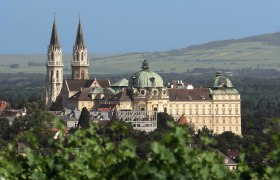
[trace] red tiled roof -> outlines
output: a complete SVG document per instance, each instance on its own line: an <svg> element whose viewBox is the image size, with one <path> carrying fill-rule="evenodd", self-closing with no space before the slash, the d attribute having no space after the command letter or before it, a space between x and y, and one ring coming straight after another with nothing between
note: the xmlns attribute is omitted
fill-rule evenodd
<svg viewBox="0 0 280 180"><path fill-rule="evenodd" d="M0 101L0 111L2 111L6 109L6 108L9 104L8 103L4 101Z"/></svg>
<svg viewBox="0 0 280 180"><path fill-rule="evenodd" d="M184 125L188 124L188 122L185 116L183 115L178 119L177 123L180 125Z"/></svg>
<svg viewBox="0 0 280 180"><path fill-rule="evenodd" d="M169 100L172 101L184 101L201 100L210 100L210 92L208 88L204 88L186 89L178 89L174 88L176 89L168 89L169 96Z"/></svg>
<svg viewBox="0 0 280 180"><path fill-rule="evenodd" d="M116 104L100 104L97 109L97 111L103 111L108 112L115 108L116 106Z"/></svg>
<svg viewBox="0 0 280 180"><path fill-rule="evenodd" d="M100 108L113 108L117 105L115 104L101 104L97 107Z"/></svg>

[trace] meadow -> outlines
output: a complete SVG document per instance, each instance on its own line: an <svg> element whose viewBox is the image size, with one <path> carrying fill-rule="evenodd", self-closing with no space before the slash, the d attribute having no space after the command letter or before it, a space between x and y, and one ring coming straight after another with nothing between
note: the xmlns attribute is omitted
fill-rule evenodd
<svg viewBox="0 0 280 180"><path fill-rule="evenodd" d="M180 49L163 52L142 52L119 54L89 54L90 74L118 74L135 72L141 69L141 65L144 59L148 60L150 65L150 69L162 73L186 73L196 68L206 68L229 69L233 71L246 68L255 69L273 69L280 70L280 63L279 59L280 55L280 46L268 44L263 42L238 42L228 43L222 46L217 46L207 47L201 46ZM0 55L0 73L16 73L20 72L29 73L35 73L46 74L46 69L45 64L47 59L47 55L41 54L31 54L29 55ZM64 72L66 74L71 74L71 66L72 54L63 54Z"/></svg>

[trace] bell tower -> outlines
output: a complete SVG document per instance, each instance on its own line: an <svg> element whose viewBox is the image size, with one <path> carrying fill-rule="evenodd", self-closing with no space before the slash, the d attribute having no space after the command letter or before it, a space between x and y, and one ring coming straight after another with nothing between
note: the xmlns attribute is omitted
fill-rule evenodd
<svg viewBox="0 0 280 180"><path fill-rule="evenodd" d="M54 16L54 18L52 32L49 46L48 47L48 52L47 57L48 55L46 66L47 71L46 80L46 91L45 98L47 107L50 107L52 103L56 101L57 97L60 95L63 84L63 68L62 55L62 51L57 32L56 24L56 20Z"/></svg>
<svg viewBox="0 0 280 180"><path fill-rule="evenodd" d="M86 47L83 35L82 27L80 17L78 27L75 44L74 43L73 50L72 71L72 79L89 79L88 69L89 65L88 59L87 56L87 47Z"/></svg>

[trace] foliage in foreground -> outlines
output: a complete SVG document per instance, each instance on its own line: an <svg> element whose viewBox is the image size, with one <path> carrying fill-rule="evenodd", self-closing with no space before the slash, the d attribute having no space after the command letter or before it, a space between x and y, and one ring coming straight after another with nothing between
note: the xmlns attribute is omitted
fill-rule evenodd
<svg viewBox="0 0 280 180"><path fill-rule="evenodd" d="M159 142L153 142L151 145L151 152L146 160L137 156L135 142L130 139L121 139L117 147L112 141L97 133L99 127L92 123L88 129L78 129L74 134L64 138L62 134L64 126L56 120L56 126L61 130L60 141L48 140L52 148L42 148L37 144L38 138L31 133L26 133L26 138L33 144L32 148L25 148L26 156L18 155L13 145L9 145L7 150L0 153L0 176L10 179L110 179L226 179L230 179L259 178L257 173L251 171L242 160L236 172L231 172L224 167L222 160L215 151L201 151L190 146L190 137L184 128L169 123L170 129L170 133L164 135L163 139ZM271 152L270 157L276 165L272 169L271 165L264 169L263 179L279 178L280 168L280 134L274 137L278 150ZM117 136L124 132L128 126L120 126L116 123L111 126L111 132L118 132Z"/></svg>
<svg viewBox="0 0 280 180"><path fill-rule="evenodd" d="M188 178L195 179L222 179L228 177L234 177L234 175L223 166L222 160L218 158L217 153L213 152L201 152L189 146L189 137L183 128L170 124L172 131L170 134L165 135L161 142L154 142L151 146L152 151L149 155L147 160L140 159L136 152L135 143L129 139L123 139L119 146L115 146L109 139L102 137L96 133L97 127L94 125L87 129L80 129L66 139L60 136L60 141L49 140L53 147L48 149L43 149L38 146L32 149L26 147L26 156L22 156L16 153L14 148L11 144L5 152L1 152L0 159L0 174L6 178L33 179L49 179L53 178L60 179L118 179L122 178L133 179L165 179L169 178L176 179ZM36 142L36 137L31 134L27 136L30 141ZM58 124L62 130L62 125Z"/></svg>

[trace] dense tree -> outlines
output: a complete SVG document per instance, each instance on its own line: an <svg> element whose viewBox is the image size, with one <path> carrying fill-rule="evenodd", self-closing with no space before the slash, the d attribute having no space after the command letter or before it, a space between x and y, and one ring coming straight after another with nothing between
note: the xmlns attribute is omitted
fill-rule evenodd
<svg viewBox="0 0 280 180"><path fill-rule="evenodd" d="M89 127L90 123L90 114L86 107L83 107L82 112L81 110L81 114L78 121L78 127L87 128Z"/></svg>
<svg viewBox="0 0 280 180"><path fill-rule="evenodd" d="M168 114L163 112L159 112L157 115L157 128L160 130L168 130L169 128L169 126L167 124L168 120L170 123L170 121L174 121L174 118Z"/></svg>
<svg viewBox="0 0 280 180"><path fill-rule="evenodd" d="M203 128L198 130L193 136L193 138L194 142L193 142L196 147L200 147L199 148L204 150L211 149L213 144L215 144L215 141L213 141L213 131L209 129L205 126Z"/></svg>
<svg viewBox="0 0 280 180"><path fill-rule="evenodd" d="M227 131L223 133L218 135L214 136L215 141L216 139L216 143L214 147L214 148L218 149L222 152L226 154L228 150L236 150L240 151L241 147L242 141L241 137L229 131Z"/></svg>
<svg viewBox="0 0 280 180"><path fill-rule="evenodd" d="M51 104L50 110L53 111L62 111L63 110L62 107L62 101L61 97L58 97L56 101Z"/></svg>
<svg viewBox="0 0 280 180"><path fill-rule="evenodd" d="M6 141L4 140L9 140L9 136L10 124L9 120L6 118L4 118L0 117L0 136L2 139L2 140ZM1 142L0 144L2 144Z"/></svg>
<svg viewBox="0 0 280 180"><path fill-rule="evenodd" d="M6 118L0 117L0 136L2 136L3 132L5 132L9 127L10 129L10 124L8 119Z"/></svg>
<svg viewBox="0 0 280 180"><path fill-rule="evenodd" d="M36 102L31 102L25 104L27 110L27 114L25 116L21 116L15 119L10 127L6 124L6 126L7 130L3 131L2 138L5 140L12 141L16 140L16 138L20 136L20 142L26 142L26 137L27 139L26 133L31 131L39 137L40 137L40 143L47 145L47 140L50 135L52 135L53 120L55 116L53 115L48 111L46 111L44 104Z"/></svg>

